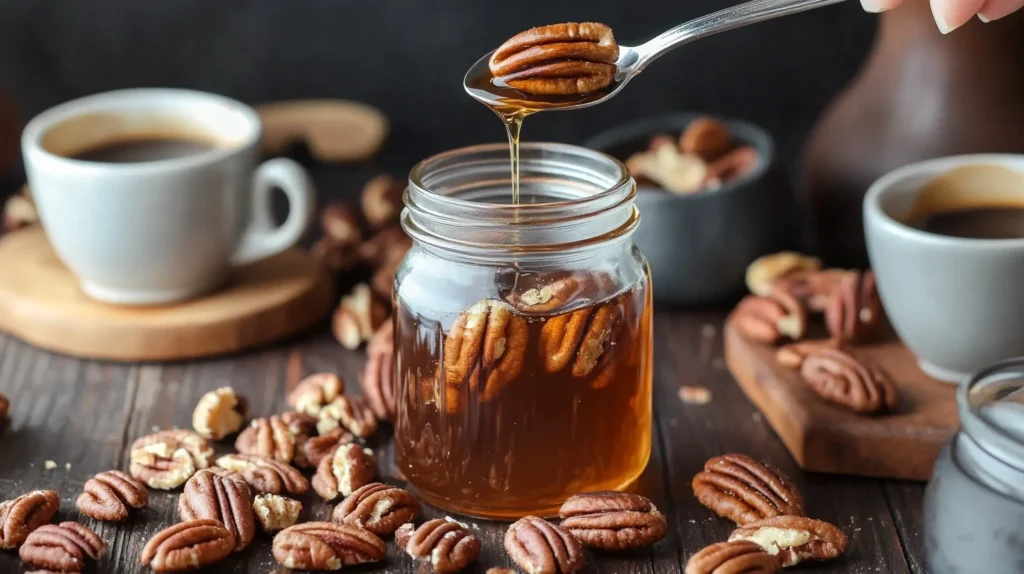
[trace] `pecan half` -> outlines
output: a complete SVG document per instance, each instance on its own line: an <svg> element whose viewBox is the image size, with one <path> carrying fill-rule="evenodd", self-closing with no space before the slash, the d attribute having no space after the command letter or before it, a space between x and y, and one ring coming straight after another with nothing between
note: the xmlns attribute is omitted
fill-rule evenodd
<svg viewBox="0 0 1024 574"><path fill-rule="evenodd" d="M804 513L804 503L801 495L791 480L779 470L740 454L727 454L707 460L704 469L693 478L692 485L695 495L702 504L719 515L742 525L765 518L783 515L800 515Z"/></svg>
<svg viewBox="0 0 1024 574"><path fill-rule="evenodd" d="M800 341L788 344L781 347L776 351L776 359L779 364L785 367L793 369L799 369L807 356L822 349L834 349L839 348L839 343L833 339L821 339L815 340Z"/></svg>
<svg viewBox="0 0 1024 574"><path fill-rule="evenodd" d="M419 503L411 493L403 489L380 483L370 483L354 491L340 504L335 509L332 516L332 521L348 524L362 528L381 536L393 533L401 525L418 517L421 509Z"/></svg>
<svg viewBox="0 0 1024 574"><path fill-rule="evenodd" d="M778 558L767 553L759 546L751 542L737 541L716 543L706 547L692 556L688 561L685 568L684 574L775 574L781 570L781 565Z"/></svg>
<svg viewBox="0 0 1024 574"><path fill-rule="evenodd" d="M343 393L345 389L345 382L340 376L334 373L323 372L310 375L303 379L287 396L287 403L298 412L316 417L322 408Z"/></svg>
<svg viewBox="0 0 1024 574"><path fill-rule="evenodd" d="M328 237L324 236L315 241L310 249L311 254L325 266L330 273L339 274L351 270L359 264L358 247L353 245L338 244Z"/></svg>
<svg viewBox="0 0 1024 574"><path fill-rule="evenodd" d="M309 484L306 478L295 468L272 458L255 455L237 454L229 454L216 459L217 466L240 474L253 490L260 493L281 494L302 494L308 491Z"/></svg>
<svg viewBox="0 0 1024 574"><path fill-rule="evenodd" d="M299 501L274 494L259 494L253 501L253 511L263 530L268 533L277 532L296 524L303 505Z"/></svg>
<svg viewBox="0 0 1024 574"><path fill-rule="evenodd" d="M745 277L746 284L752 295L767 296L771 293L773 285L778 279L794 273L820 270L822 266L822 260L792 251L784 251L767 255L757 259L747 267Z"/></svg>
<svg viewBox="0 0 1024 574"><path fill-rule="evenodd" d="M586 546L610 550L621 550L649 546L664 537L667 531L667 521L648 498L639 495L611 491L580 494L572 496L562 505L559 514L562 519L561 527L566 529Z"/></svg>
<svg viewBox="0 0 1024 574"><path fill-rule="evenodd" d="M499 47L490 58L489 67L492 75L506 85L525 93L539 95L562 95L585 94L605 88L613 82L619 51L611 29L605 24L586 22L557 24L534 28L515 35Z"/></svg>
<svg viewBox="0 0 1024 574"><path fill-rule="evenodd" d="M337 200L326 203L320 210L319 217L320 225L325 237L337 246L355 246L362 241L362 231L359 213L353 206L344 201Z"/></svg>
<svg viewBox="0 0 1024 574"><path fill-rule="evenodd" d="M756 148L749 146L743 146L730 151L716 160L708 164L706 177L708 181L717 181L722 184L737 180L747 175L757 167L760 161L760 155Z"/></svg>
<svg viewBox="0 0 1024 574"><path fill-rule="evenodd" d="M806 332L807 322L806 311L800 303L785 291L773 290L771 296L767 297L749 295L742 300L733 311L731 317L732 324L746 337L755 341L772 344L785 337L795 340L801 339Z"/></svg>
<svg viewBox="0 0 1024 574"><path fill-rule="evenodd" d="M339 427L337 427L322 435L309 438L302 447L307 461L310 466L316 468L324 458L329 455L341 444L355 442L355 437L350 433Z"/></svg>
<svg viewBox="0 0 1024 574"><path fill-rule="evenodd" d="M416 529L411 522L403 525L396 533L396 548L403 549L412 557L429 563L436 573L451 573L463 570L476 560L481 550L479 539L468 529L467 525L446 518L430 520Z"/></svg>
<svg viewBox="0 0 1024 574"><path fill-rule="evenodd" d="M682 153L700 156L705 162L711 162L724 154L732 144L732 137L726 125L717 119L709 117L699 117L688 124L679 139L679 148Z"/></svg>
<svg viewBox="0 0 1024 574"><path fill-rule="evenodd" d="M541 329L539 347L542 356L545 360L545 367L548 372L558 372L572 364L571 372L574 377L581 378L590 375L600 365L605 366L610 360L611 348L615 341L616 335L623 325L623 309L621 303L613 302L604 305L587 307L573 312L549 318Z"/></svg>
<svg viewBox="0 0 1024 574"><path fill-rule="evenodd" d="M353 288L352 292L342 298L332 317L332 332L340 344L345 348L351 350L358 349L364 342L368 341L374 332L384 321L387 317L388 312L385 306L378 300L369 286L363 282Z"/></svg>
<svg viewBox="0 0 1024 574"><path fill-rule="evenodd" d="M214 520L204 519L178 523L157 533L147 542L142 551L140 561L143 566L148 566L156 572L180 572L209 566L223 559L233 552L236 542L231 533L220 523Z"/></svg>
<svg viewBox="0 0 1024 574"><path fill-rule="evenodd" d="M397 398L395 394L394 343L394 318L389 318L377 331L370 340L367 349L368 357L360 383L363 393L376 417L381 420L393 420L396 414L397 406Z"/></svg>
<svg viewBox="0 0 1024 574"><path fill-rule="evenodd" d="M882 320L882 307L876 288L874 272L868 271L863 273L857 272L846 273L832 293L825 310L825 322L831 336L839 340L853 342L862 340L873 334Z"/></svg>
<svg viewBox="0 0 1024 574"><path fill-rule="evenodd" d="M518 376L522 368L528 341L528 332L525 318L515 313L513 308L503 301L482 300L462 312L453 324L445 341L443 362L446 376L446 410L451 413L460 412L464 393L479 394L480 400L489 401L496 397L502 388Z"/></svg>
<svg viewBox="0 0 1024 574"><path fill-rule="evenodd" d="M801 368L802 377L814 391L827 400L847 408L857 413L870 414L895 410L899 404L899 392L887 374L873 364L862 358L858 358L840 349L821 349L805 358Z"/></svg>
<svg viewBox="0 0 1024 574"><path fill-rule="evenodd" d="M58 525L47 524L40 527L31 533L20 548L19 555L22 561L36 568L61 572L81 572L85 567L89 559L96 561L105 553L105 544L101 538L88 528L74 522L63 522Z"/></svg>
<svg viewBox="0 0 1024 574"><path fill-rule="evenodd" d="M228 471L222 476L211 470L203 470L196 473L186 484L183 492L179 498L178 511L182 521L209 519L218 521L228 529L236 541L235 550L239 551L247 547L252 541L255 535L255 519L253 511L253 495L241 474Z"/></svg>
<svg viewBox="0 0 1024 574"><path fill-rule="evenodd" d="M56 492L49 490L36 490L20 496L12 500L0 502L0 549L11 549L20 546L31 532L50 521L59 509L60 505L60 498Z"/></svg>
<svg viewBox="0 0 1024 574"><path fill-rule="evenodd" d="M825 312L832 295L844 278L855 272L844 269L825 269L823 270L799 270L788 273L773 282L772 287L788 293L799 301L811 312Z"/></svg>
<svg viewBox="0 0 1024 574"><path fill-rule="evenodd" d="M585 563L585 556L581 542L564 529L535 516L526 516L511 525L507 531L504 540L505 549L516 564L531 574L567 574L582 569Z"/></svg>
<svg viewBox="0 0 1024 574"><path fill-rule="evenodd" d="M110 522L119 522L128 518L130 508L138 509L145 508L148 503L148 492L142 482L120 471L113 470L100 473L89 479L84 486L84 492L77 498L76 507L85 515L98 520Z"/></svg>
<svg viewBox="0 0 1024 574"><path fill-rule="evenodd" d="M519 294L512 294L508 296L509 302L522 312L535 313L545 313L562 306L571 301L580 293L582 284L575 276L558 279L540 287L533 287Z"/></svg>
<svg viewBox="0 0 1024 574"><path fill-rule="evenodd" d="M193 431L174 429L157 432L137 439L130 448L130 474L152 488L166 490L173 489L183 484L198 470L207 468L214 453L207 441Z"/></svg>
<svg viewBox="0 0 1024 574"><path fill-rule="evenodd" d="M310 522L292 526L278 533L274 538L272 551L276 561L287 568L303 570L339 570L344 566L383 561L386 555L386 544L377 536L365 530L347 525L330 522Z"/></svg>
<svg viewBox="0 0 1024 574"><path fill-rule="evenodd" d="M398 221L403 205L403 197L406 186L406 182L386 174L380 174L370 179L365 185L361 193L361 206L366 219L372 228L379 229Z"/></svg>
<svg viewBox="0 0 1024 574"><path fill-rule="evenodd" d="M366 438L373 435L377 430L378 422L372 410L362 397L346 395L341 395L335 399L321 410L316 427L321 435L326 434L337 428L342 427L357 437Z"/></svg>
<svg viewBox="0 0 1024 574"><path fill-rule="evenodd" d="M279 415L255 419L251 423L236 439L235 446L239 453L270 457L285 463L289 463L296 459L297 453L301 453L302 444L316 431L316 419L305 414L296 412L287 412ZM297 459L297 463L305 460L304 455Z"/></svg>
<svg viewBox="0 0 1024 574"><path fill-rule="evenodd" d="M836 558L845 552L848 540L845 534L838 528L830 523L801 516L779 516L751 523L737 529L729 536L729 541L749 541L756 544L772 555L778 557L783 567L789 567L808 560L828 560Z"/></svg>
<svg viewBox="0 0 1024 574"><path fill-rule="evenodd" d="M333 453L322 460L312 481L313 488L323 499L329 501L334 500L341 496L349 496L357 489L371 482L376 473L376 460L371 451L353 443L341 444Z"/></svg>
<svg viewBox="0 0 1024 574"><path fill-rule="evenodd" d="M193 429L201 436L206 439L219 440L240 430L244 423L247 413L247 402L243 397L239 397L231 387L222 387L203 395L196 405L192 419Z"/></svg>

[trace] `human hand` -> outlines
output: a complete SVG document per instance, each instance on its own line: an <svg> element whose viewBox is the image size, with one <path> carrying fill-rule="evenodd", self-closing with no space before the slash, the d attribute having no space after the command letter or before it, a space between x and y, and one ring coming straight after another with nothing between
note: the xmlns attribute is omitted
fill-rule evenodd
<svg viewBox="0 0 1024 574"><path fill-rule="evenodd" d="M963 25L976 15L984 23L1004 17L1024 7L1024 0L930 0L931 9L939 29L944 34L948 33ZM864 9L870 12L881 12L897 7L905 0L861 0Z"/></svg>

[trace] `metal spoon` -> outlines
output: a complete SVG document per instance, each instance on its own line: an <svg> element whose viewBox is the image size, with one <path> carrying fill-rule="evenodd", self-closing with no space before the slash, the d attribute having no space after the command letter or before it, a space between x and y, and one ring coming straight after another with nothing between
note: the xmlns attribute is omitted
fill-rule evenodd
<svg viewBox="0 0 1024 574"><path fill-rule="evenodd" d="M512 90L495 86L483 89L478 85L474 87L472 80L489 75L489 61L493 51L482 58L471 67L464 80L464 89L473 97L491 107L507 106L511 98L526 108L538 111L546 109L570 110L592 106L608 100L622 90L627 83L658 57L679 46L720 32L779 17L837 3L844 0L754 0L695 19L666 32L637 47L620 46L614 83L610 90L593 94L554 97L530 96L528 100L517 97L508 97Z"/></svg>

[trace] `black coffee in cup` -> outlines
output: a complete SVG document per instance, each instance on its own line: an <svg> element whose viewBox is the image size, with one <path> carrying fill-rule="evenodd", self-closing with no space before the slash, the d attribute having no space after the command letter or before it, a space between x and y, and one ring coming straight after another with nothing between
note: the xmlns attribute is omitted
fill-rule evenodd
<svg viewBox="0 0 1024 574"><path fill-rule="evenodd" d="M73 159L95 162L108 163L129 163L148 162L185 157L206 152L217 147L211 143L195 139L188 139L176 137L164 137L155 136L135 138L106 142L69 156Z"/></svg>
<svg viewBox="0 0 1024 574"><path fill-rule="evenodd" d="M1005 206L988 206L970 207L952 211L920 215L906 222L913 227L936 234L965 238L992 239L1011 239L1024 238L1024 205L1007 205Z"/></svg>
<svg viewBox="0 0 1024 574"><path fill-rule="evenodd" d="M911 210L903 219L904 223L918 229L935 234L968 239L1024 239L1024 175L1018 172L1002 166L979 164L955 169L934 178L923 187L915 199Z"/></svg>

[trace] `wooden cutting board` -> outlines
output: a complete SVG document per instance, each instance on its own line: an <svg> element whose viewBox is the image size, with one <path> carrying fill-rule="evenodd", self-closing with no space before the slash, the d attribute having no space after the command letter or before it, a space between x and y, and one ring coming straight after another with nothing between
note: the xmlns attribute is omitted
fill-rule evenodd
<svg viewBox="0 0 1024 574"><path fill-rule="evenodd" d="M725 357L728 368L746 395L759 408L802 469L816 472L926 481L930 478L933 465L940 451L959 427L954 386L934 380L920 370L912 353L893 335L878 343L858 346L857 350L872 359L892 377L901 392L901 406L896 413L871 417L857 415L822 399L804 383L798 371L781 367L774 359L776 348L747 340L727 320L724 335Z"/></svg>
<svg viewBox="0 0 1024 574"><path fill-rule="evenodd" d="M304 329L325 316L333 304L333 287L329 276L320 263L306 252L295 250L237 269L229 284L219 291L198 299L166 306L136 307L113 306L90 299L80 289L77 281L56 256L39 226L3 236L0 240L0 329L38 347L78 357L122 361L153 361L176 360L228 353L275 341Z"/></svg>

